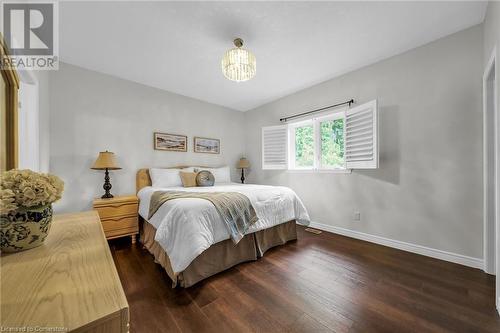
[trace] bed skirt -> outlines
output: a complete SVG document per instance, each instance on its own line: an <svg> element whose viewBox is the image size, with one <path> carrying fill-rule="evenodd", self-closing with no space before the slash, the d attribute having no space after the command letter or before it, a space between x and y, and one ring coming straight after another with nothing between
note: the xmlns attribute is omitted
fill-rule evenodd
<svg viewBox="0 0 500 333"><path fill-rule="evenodd" d="M141 241L146 249L154 256L155 262L161 265L172 280L172 286L189 287L202 280L227 269L233 266L243 262L256 260L272 247L284 244L289 241L297 239L296 226L295 220L291 221L263 230L247 235L241 239L239 243L235 245L230 239L214 244L194 259L188 267L182 273L174 274L167 254L155 239L156 230L154 226L144 220L141 236Z"/></svg>

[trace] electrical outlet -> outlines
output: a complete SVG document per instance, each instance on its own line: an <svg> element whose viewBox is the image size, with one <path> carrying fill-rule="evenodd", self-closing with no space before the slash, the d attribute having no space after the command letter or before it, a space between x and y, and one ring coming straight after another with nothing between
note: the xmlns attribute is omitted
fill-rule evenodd
<svg viewBox="0 0 500 333"><path fill-rule="evenodd" d="M356 211L353 214L353 220L356 221L360 221L361 217L360 212Z"/></svg>

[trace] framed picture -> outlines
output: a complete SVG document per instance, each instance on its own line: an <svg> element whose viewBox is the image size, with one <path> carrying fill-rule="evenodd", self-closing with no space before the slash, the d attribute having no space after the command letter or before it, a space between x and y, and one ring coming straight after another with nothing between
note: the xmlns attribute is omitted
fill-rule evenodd
<svg viewBox="0 0 500 333"><path fill-rule="evenodd" d="M194 137L194 152L199 153L203 153L220 154L220 141L219 139L215 139L200 137Z"/></svg>
<svg viewBox="0 0 500 333"><path fill-rule="evenodd" d="M162 133L154 132L154 150L174 151L187 152L187 136L181 135Z"/></svg>

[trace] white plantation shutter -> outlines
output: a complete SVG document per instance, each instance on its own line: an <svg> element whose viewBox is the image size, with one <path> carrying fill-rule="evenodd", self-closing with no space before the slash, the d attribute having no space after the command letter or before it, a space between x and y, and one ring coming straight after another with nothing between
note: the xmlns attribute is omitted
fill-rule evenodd
<svg viewBox="0 0 500 333"><path fill-rule="evenodd" d="M262 128L262 169L286 169L287 165L288 125L282 125L280 126L271 126Z"/></svg>
<svg viewBox="0 0 500 333"><path fill-rule="evenodd" d="M346 111L345 122L345 152L346 168L351 169L373 169L378 168L378 132L377 109L377 100L372 101L352 108Z"/></svg>

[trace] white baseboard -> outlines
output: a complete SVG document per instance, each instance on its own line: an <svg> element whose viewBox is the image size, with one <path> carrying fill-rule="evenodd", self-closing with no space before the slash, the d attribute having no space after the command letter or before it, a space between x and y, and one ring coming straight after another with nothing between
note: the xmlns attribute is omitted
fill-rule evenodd
<svg viewBox="0 0 500 333"><path fill-rule="evenodd" d="M414 244L391 239L343 228L314 222L310 222L310 227L337 234L390 247L442 260L455 263L474 268L483 269L484 267L483 259L471 257L449 252Z"/></svg>

